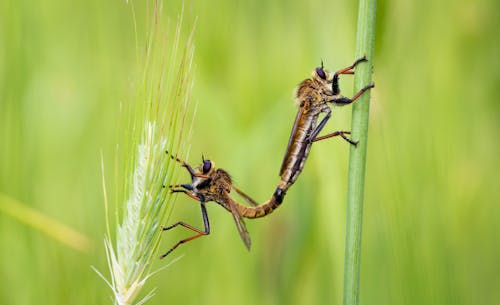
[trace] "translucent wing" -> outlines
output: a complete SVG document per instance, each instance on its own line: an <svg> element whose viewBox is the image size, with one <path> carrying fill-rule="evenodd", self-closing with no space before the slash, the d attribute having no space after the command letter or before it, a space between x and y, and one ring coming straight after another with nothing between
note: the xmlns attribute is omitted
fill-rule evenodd
<svg viewBox="0 0 500 305"><path fill-rule="evenodd" d="M280 177L283 173L283 172L287 165L287 160L289 156L289 152L291 147L291 145L294 140L296 136L295 135L297 131L297 127L304 116L305 111L303 107L299 107L294 123L289 140L284 158L282 162L281 168L280 171Z"/></svg>
<svg viewBox="0 0 500 305"><path fill-rule="evenodd" d="M251 240L244 221L237 209L236 203L231 199L228 194L229 202L229 204L230 210L237 227L239 233L244 243L248 250L250 250L251 246Z"/></svg>
<svg viewBox="0 0 500 305"><path fill-rule="evenodd" d="M257 206L260 204L255 201L255 200L245 193L239 189L234 186L232 186L232 187L236 193L237 193L248 203L252 206Z"/></svg>

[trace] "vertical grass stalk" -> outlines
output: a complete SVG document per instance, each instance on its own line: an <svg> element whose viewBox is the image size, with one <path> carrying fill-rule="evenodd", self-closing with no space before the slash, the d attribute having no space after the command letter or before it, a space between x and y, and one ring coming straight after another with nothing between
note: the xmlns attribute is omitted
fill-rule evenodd
<svg viewBox="0 0 500 305"><path fill-rule="evenodd" d="M114 303L118 305L142 304L153 296L152 292L137 301L139 295L147 279L155 272L151 267L155 262L160 263L158 249L161 236L161 226L165 224L168 213L172 207L174 197L170 193L167 186L175 183L177 166L165 151L181 154L187 150L187 138L190 132L189 105L193 79L193 25L185 36L183 28L183 12L179 13L176 27L172 27L168 19L162 17L162 0L148 1L153 4L149 9L144 48L138 49L138 77L136 95L125 107L124 119L126 127L121 131L123 140L117 149L116 166L125 169L121 171L115 170L115 180L118 181L115 217L111 217L110 221L116 219L116 232L113 238L108 221L108 230L105 240L106 252L111 278L106 281L113 291ZM108 209L105 189L106 215Z"/></svg>
<svg viewBox="0 0 500 305"><path fill-rule="evenodd" d="M359 98L353 106L351 136L359 142L357 147L351 147L350 152L348 176L348 186L346 220L346 233L344 273L343 305L359 305L360 275L360 264L363 206L365 171L367 144L369 109L370 89ZM357 66L355 71L354 92L358 92L363 87L371 83L373 62L376 9L376 0L359 0L356 45L356 59L366 55L368 61Z"/></svg>

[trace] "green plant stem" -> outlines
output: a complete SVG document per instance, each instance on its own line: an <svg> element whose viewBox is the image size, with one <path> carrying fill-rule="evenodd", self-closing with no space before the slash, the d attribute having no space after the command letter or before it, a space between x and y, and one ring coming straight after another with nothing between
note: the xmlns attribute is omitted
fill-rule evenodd
<svg viewBox="0 0 500 305"><path fill-rule="evenodd" d="M359 305L360 260L362 229L363 203L368 127L370 91L369 89L354 103L353 107L351 137L359 142L357 147L351 147L349 161L348 184L346 220L346 231L343 302L344 305ZM356 93L365 86L371 83L373 61L376 6L376 0L359 0L356 45L356 59L366 55L368 61L358 65L355 72L354 89Z"/></svg>

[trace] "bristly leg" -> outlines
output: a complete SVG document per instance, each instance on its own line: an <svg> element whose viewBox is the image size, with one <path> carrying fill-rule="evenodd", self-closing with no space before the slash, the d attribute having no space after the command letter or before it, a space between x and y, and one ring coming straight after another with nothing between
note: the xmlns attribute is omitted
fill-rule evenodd
<svg viewBox="0 0 500 305"><path fill-rule="evenodd" d="M170 155L171 159L174 160L182 165L186 164L188 163L184 161L170 153L169 152L168 150L165 150L165 153L168 155Z"/></svg>
<svg viewBox="0 0 500 305"><path fill-rule="evenodd" d="M332 82L332 87L333 95L337 95L341 92L340 91L338 83L339 75L346 74L354 74L354 71L352 71L358 64L362 62L367 61L366 56L363 56L355 61L352 65L338 71L334 73L333 79Z"/></svg>
<svg viewBox="0 0 500 305"><path fill-rule="evenodd" d="M358 99L364 92L372 88L374 88L375 85L373 83L364 87L355 94L352 98L342 97L335 99L334 98L331 102L339 106L347 105L352 103Z"/></svg>
<svg viewBox="0 0 500 305"><path fill-rule="evenodd" d="M316 138L312 140L312 142L316 142L319 141L333 137L340 136L346 141L351 144L355 146L357 146L358 142L356 141L354 141L345 136L346 134L350 134L350 132L348 131L337 131L320 137L316 137Z"/></svg>
<svg viewBox="0 0 500 305"><path fill-rule="evenodd" d="M315 142L329 138L333 137L340 136L345 140L351 144L357 147L358 142L352 140L344 135L351 133L347 131L337 131L317 138L317 136L326 123L326 121L331 117L331 112L327 112L326 116L323 119L312 133L310 139L312 139L311 142ZM360 90L351 98L341 96L341 97L332 98L331 102L337 105L341 106L350 104L357 100L363 93L372 88L374 88L374 83L371 84L364 87ZM353 68L359 63L363 61L367 61L365 57L359 59L351 66L340 71L347 71L348 68Z"/></svg>
<svg viewBox="0 0 500 305"><path fill-rule="evenodd" d="M200 174L195 172L193 168L186 162L175 156L171 154L166 150L165 153L169 155L170 155L171 159L176 161L176 162L180 163L182 167L186 168L189 173L192 179L194 177L203 178L208 178L208 176L206 175Z"/></svg>
<svg viewBox="0 0 500 305"><path fill-rule="evenodd" d="M208 216L204 202L200 202L203 221L204 223L204 230L200 230L184 222L180 221L170 226L162 228L162 231L166 231L174 228L180 225L181 226L193 231L197 233L197 234L185 239L181 240L177 243L170 249L164 254L160 256L161 260L182 244L203 236L210 234L210 226Z"/></svg>
<svg viewBox="0 0 500 305"><path fill-rule="evenodd" d="M202 198L199 197L186 190L182 189L173 189L169 192L172 193L183 193L190 197L191 198L198 201L202 201Z"/></svg>

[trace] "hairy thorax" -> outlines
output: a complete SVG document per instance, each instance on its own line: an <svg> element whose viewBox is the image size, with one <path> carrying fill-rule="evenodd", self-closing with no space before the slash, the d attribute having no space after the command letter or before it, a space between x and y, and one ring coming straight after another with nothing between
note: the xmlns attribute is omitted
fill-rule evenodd
<svg viewBox="0 0 500 305"><path fill-rule="evenodd" d="M231 190L232 182L230 175L226 171L222 169L216 169L214 173L211 175L212 183L211 183L207 193L209 199L218 202L225 201L225 198Z"/></svg>
<svg viewBox="0 0 500 305"><path fill-rule="evenodd" d="M298 106L306 110L317 107L322 104L324 104L327 96L329 92L328 88L325 88L323 84L314 79L306 79L298 86L296 94L296 100L299 105Z"/></svg>

